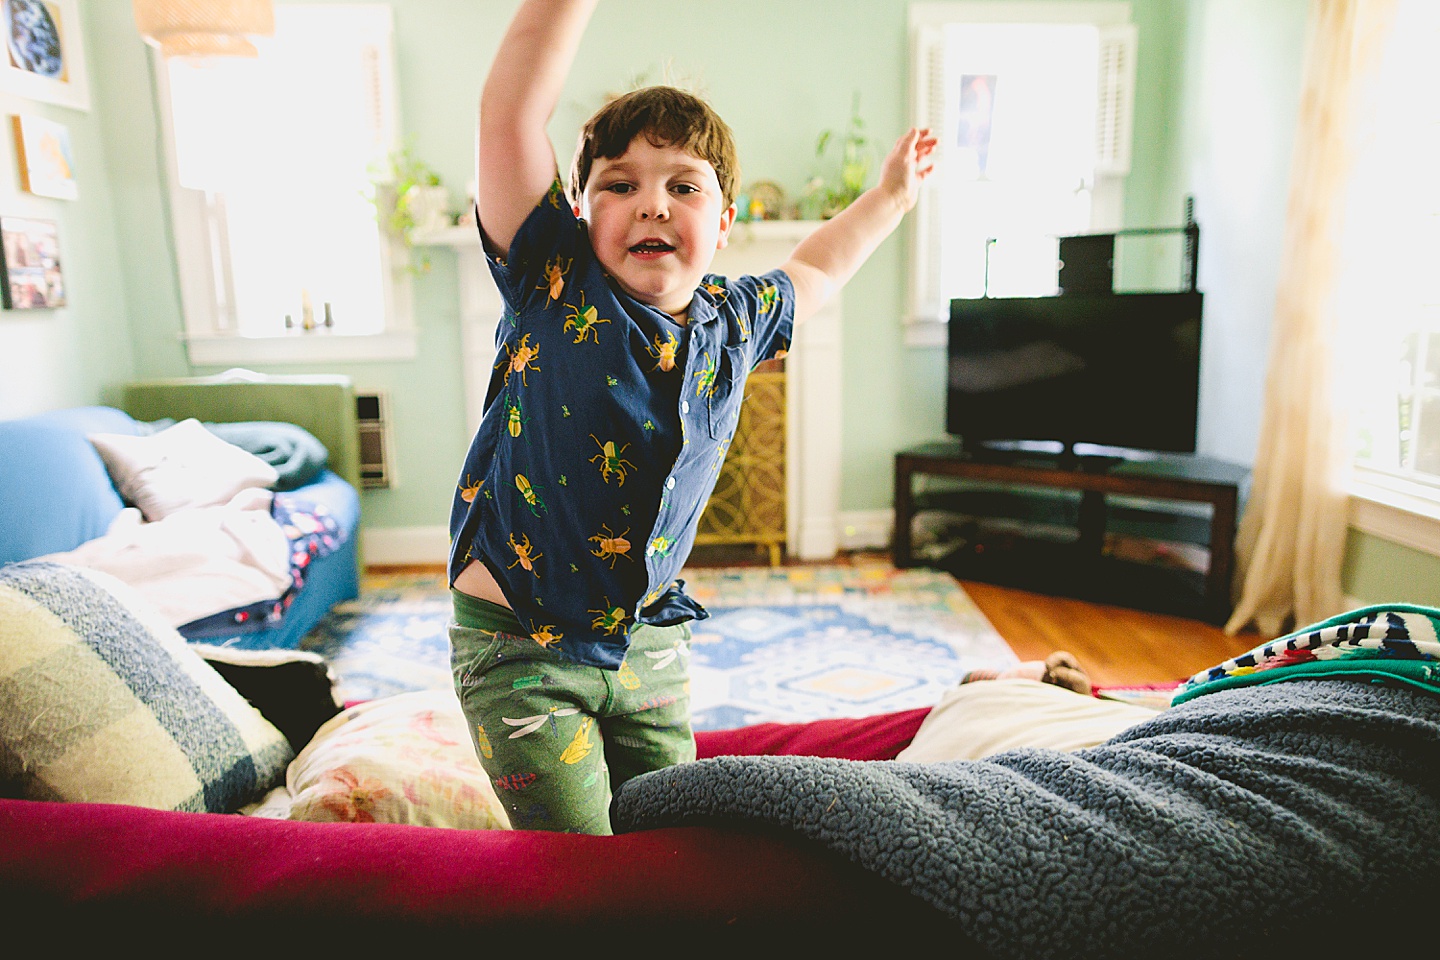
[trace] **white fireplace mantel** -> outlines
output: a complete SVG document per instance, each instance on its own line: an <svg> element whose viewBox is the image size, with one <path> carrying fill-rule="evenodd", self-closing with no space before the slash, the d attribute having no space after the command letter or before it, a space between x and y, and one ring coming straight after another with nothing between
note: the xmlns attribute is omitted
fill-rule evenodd
<svg viewBox="0 0 1440 960"><path fill-rule="evenodd" d="M786 362L787 422L787 549L790 556L806 560L825 560L836 556L839 538L841 367L841 299L837 296L797 329ZM450 247L457 251L464 383L469 430L478 428L495 351L495 335L503 304L485 264L475 228L462 226L426 234L415 241L421 245ZM820 224L814 221L765 221L735 224L728 245L717 254L711 271L728 276L763 272L783 264L793 247Z"/></svg>

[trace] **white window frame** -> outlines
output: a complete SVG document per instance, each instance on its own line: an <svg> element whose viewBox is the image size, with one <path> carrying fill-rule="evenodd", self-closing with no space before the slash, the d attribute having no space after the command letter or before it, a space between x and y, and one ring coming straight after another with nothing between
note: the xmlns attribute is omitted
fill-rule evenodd
<svg viewBox="0 0 1440 960"><path fill-rule="evenodd" d="M239 335L230 308L233 298L224 251L226 234L223 196L181 186L167 67L157 48L151 48L152 68L156 83L157 112L161 123L173 244L184 323L183 338L193 365L250 365L409 360L417 355L411 283L411 252L400 242L383 231L382 260L388 263L384 285L386 328L381 334L345 335L326 330L308 331L297 329L281 337L247 337ZM375 34L380 97L375 106L391 129L390 140L397 143L399 126L392 9L384 4L327 4L322 8L369 20L365 27Z"/></svg>
<svg viewBox="0 0 1440 960"><path fill-rule="evenodd" d="M1061 0L951 0L911 3L909 11L912 122L939 130L944 128L945 95L943 69L945 26L958 23L1091 24L1101 29L1101 69L1097 123L1101 125L1095 183L1092 190L1092 230L1119 230L1123 225L1124 184L1130 168L1133 121L1137 35L1127 0L1089 0L1080 3ZM940 295L940 203L937 190L925 190L909 219L910 269L905 344L914 347L944 347L947 342L949 302Z"/></svg>

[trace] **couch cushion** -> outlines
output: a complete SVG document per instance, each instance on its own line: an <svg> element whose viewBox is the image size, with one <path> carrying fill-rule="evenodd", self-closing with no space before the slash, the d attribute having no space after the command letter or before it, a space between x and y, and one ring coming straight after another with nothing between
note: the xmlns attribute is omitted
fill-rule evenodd
<svg viewBox="0 0 1440 960"><path fill-rule="evenodd" d="M0 526L0 564L70 550L104 533L124 505L107 472L103 461L86 436L94 431L136 436L143 428L122 411L107 407L85 407L68 409L0 423L0 515L6 519Z"/></svg>
<svg viewBox="0 0 1440 960"><path fill-rule="evenodd" d="M323 725L291 764L287 777L288 803L282 798L273 798L261 814L308 821L401 823L463 829L509 829L508 817L476 755L463 711L452 690L417 691L378 699L350 707Z"/></svg>
<svg viewBox="0 0 1440 960"><path fill-rule="evenodd" d="M29 799L118 803L196 812L231 812L254 800L280 780L293 753L285 737L193 651L138 594L113 576L32 560L0 568L0 792Z"/></svg>
<svg viewBox="0 0 1440 960"><path fill-rule="evenodd" d="M139 507L146 520L157 521L190 507L203 507L224 504L245 488L268 488L279 478L275 468L251 453L225 441L205 429L197 419L187 419L150 436L96 433L89 436L124 499Z"/></svg>

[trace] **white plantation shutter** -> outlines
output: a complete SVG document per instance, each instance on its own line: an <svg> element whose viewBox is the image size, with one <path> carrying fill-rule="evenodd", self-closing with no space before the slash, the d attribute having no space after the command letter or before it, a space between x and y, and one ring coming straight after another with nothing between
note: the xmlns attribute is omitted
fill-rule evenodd
<svg viewBox="0 0 1440 960"><path fill-rule="evenodd" d="M914 267L911 274L910 301L910 321L914 332L916 325L934 330L934 324L944 323L948 317L948 302L941 297L941 219L943 182L934 182L922 191L915 210L911 216L911 254ZM922 26L912 32L913 97L914 125L934 129L940 141L935 151L934 162L938 171L947 147L946 120L945 35L941 28Z"/></svg>
<svg viewBox="0 0 1440 960"><path fill-rule="evenodd" d="M1096 175L1124 175L1130 172L1133 119L1137 31L1133 23L1101 27L1100 36L1096 129Z"/></svg>

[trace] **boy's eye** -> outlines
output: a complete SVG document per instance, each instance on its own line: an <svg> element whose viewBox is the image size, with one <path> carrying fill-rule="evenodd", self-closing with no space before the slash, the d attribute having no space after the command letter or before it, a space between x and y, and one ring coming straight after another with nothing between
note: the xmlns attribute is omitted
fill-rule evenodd
<svg viewBox="0 0 1440 960"><path fill-rule="evenodd" d="M618 182L609 185L603 188L606 191L615 193L620 195L624 195L632 192L634 188L630 183Z"/></svg>
<svg viewBox="0 0 1440 960"><path fill-rule="evenodd" d="M678 193L684 195L692 194L700 192L698 188L693 185L685 183L675 185L672 189Z"/></svg>

